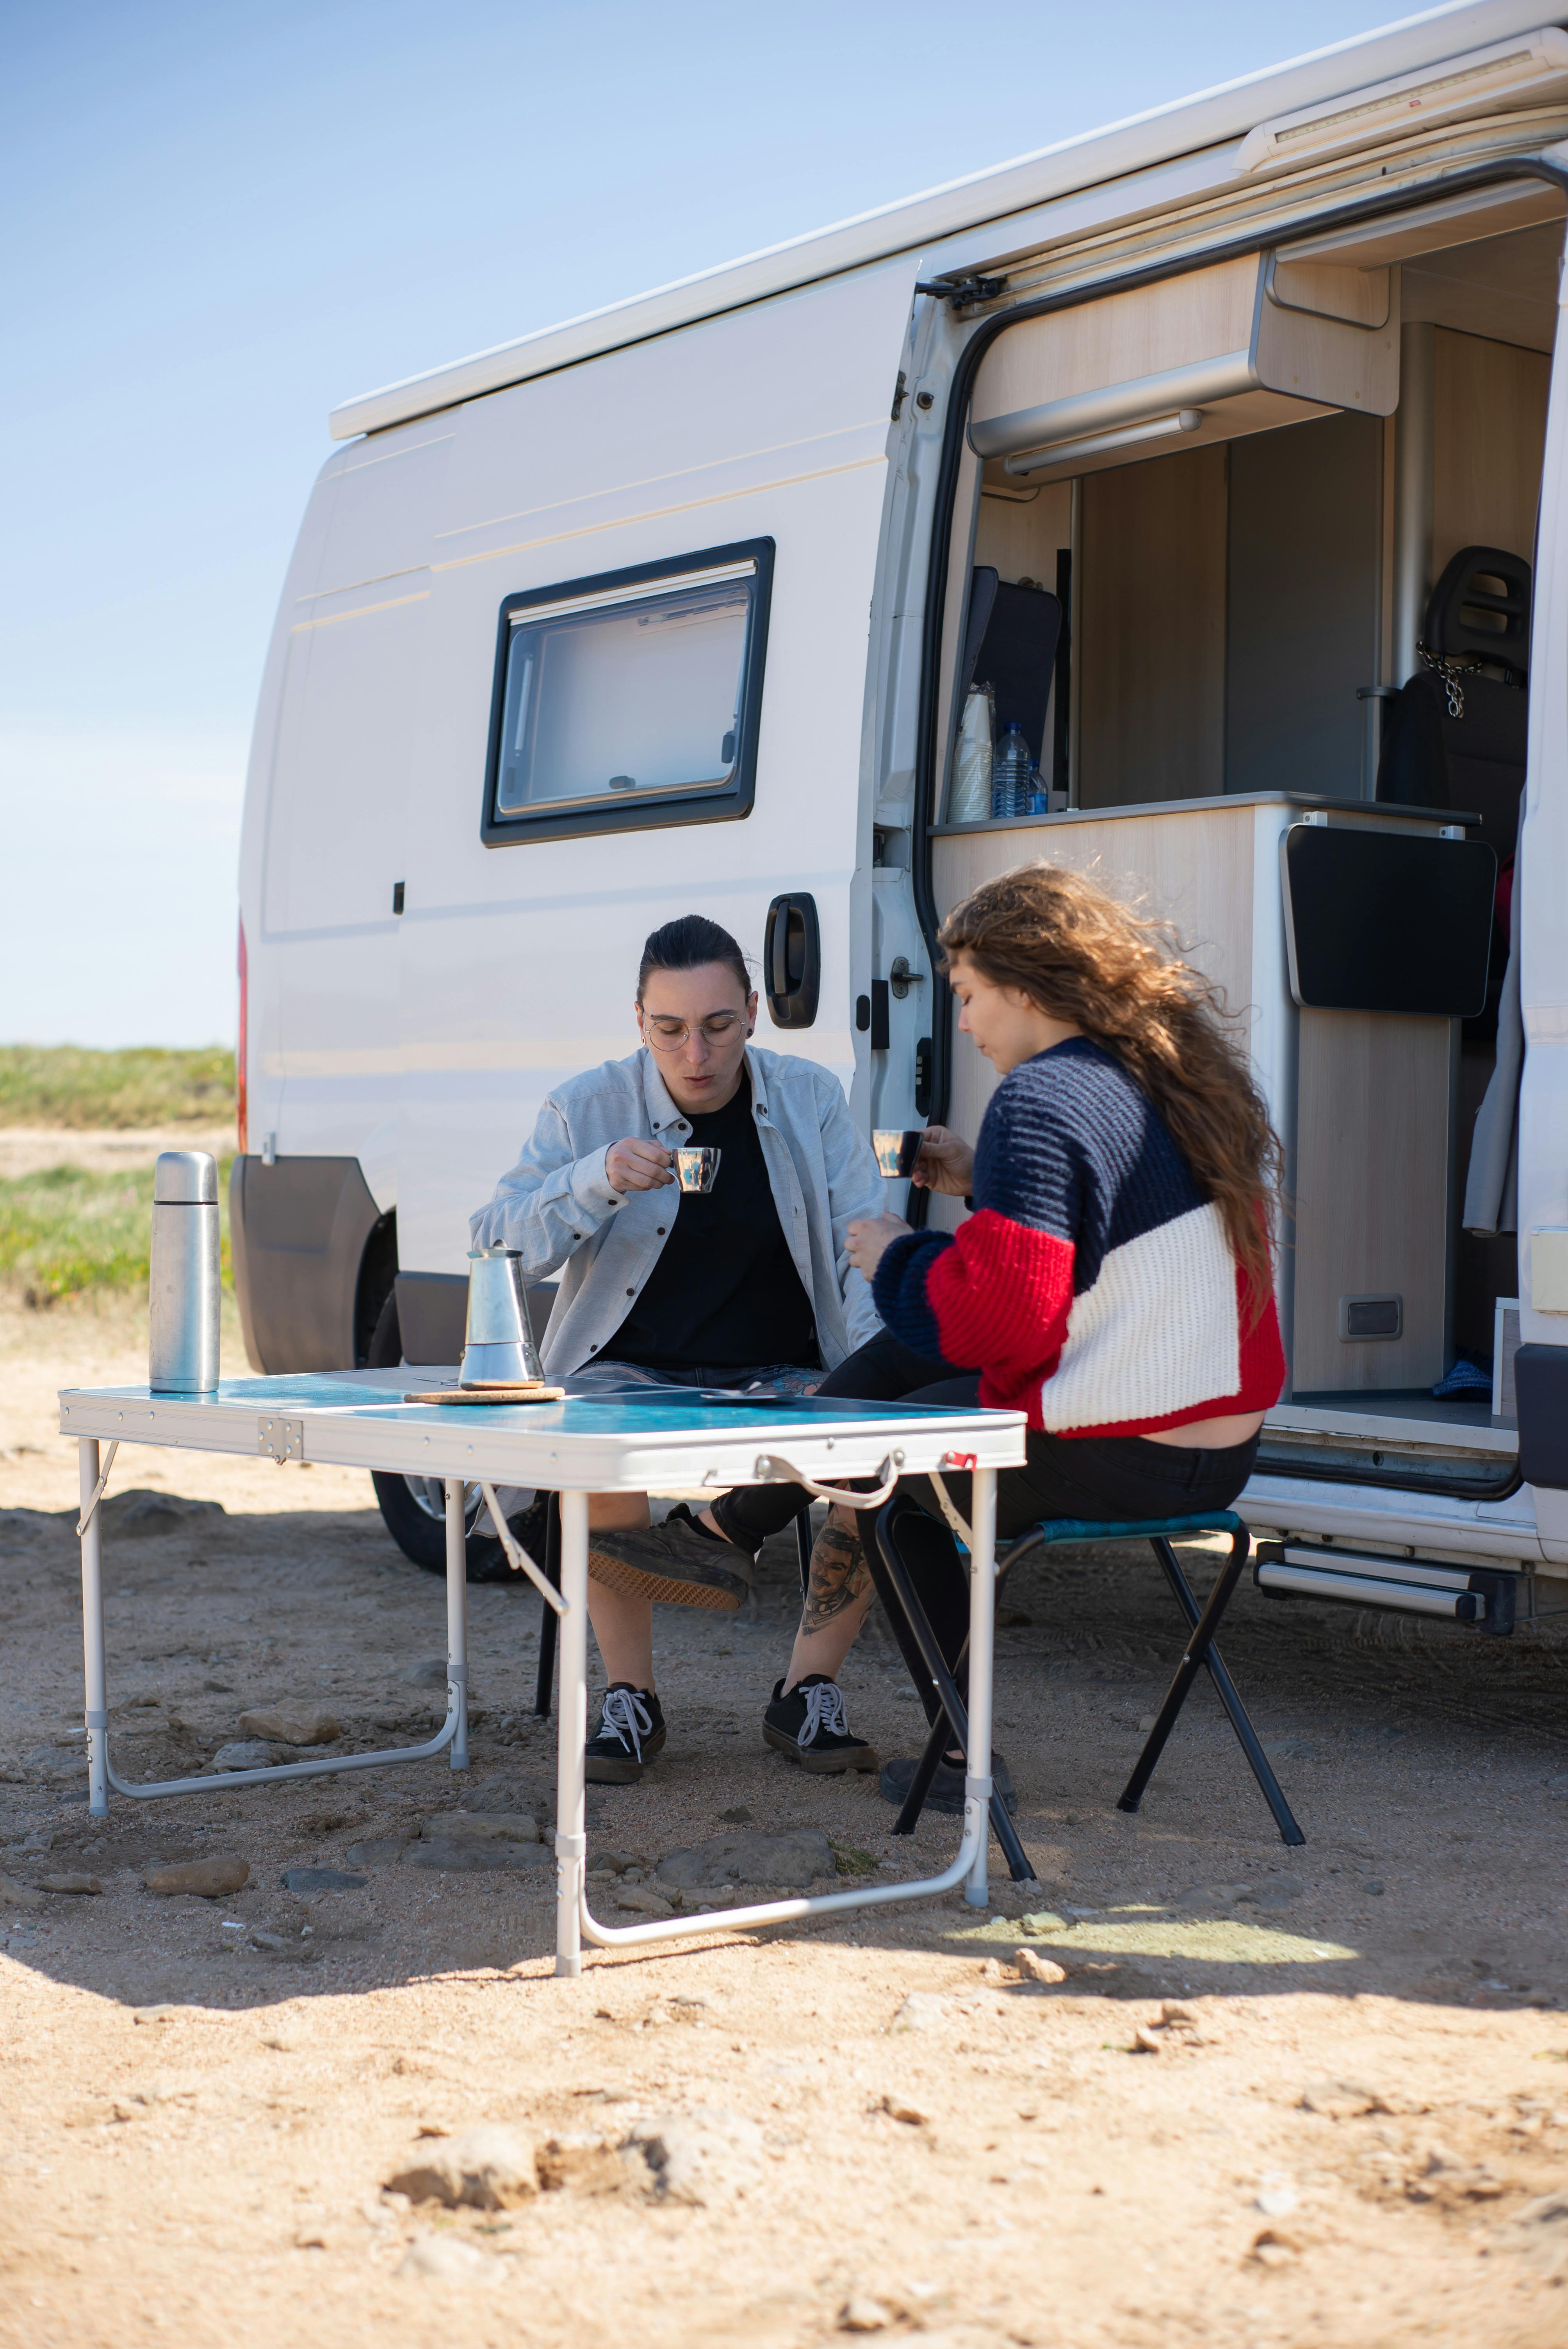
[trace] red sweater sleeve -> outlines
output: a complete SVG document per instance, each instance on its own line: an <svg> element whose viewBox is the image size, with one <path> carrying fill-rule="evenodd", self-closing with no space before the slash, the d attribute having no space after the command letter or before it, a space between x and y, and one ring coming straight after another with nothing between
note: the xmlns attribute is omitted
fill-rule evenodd
<svg viewBox="0 0 1568 2349"><path fill-rule="evenodd" d="M1054 1371L1064 1342L1073 1299L1074 1244L1050 1232L1024 1226L990 1208L982 1208L965 1222L930 1266L925 1281L925 1300L935 1319L944 1360L985 1365L982 1401L1037 1388Z"/></svg>

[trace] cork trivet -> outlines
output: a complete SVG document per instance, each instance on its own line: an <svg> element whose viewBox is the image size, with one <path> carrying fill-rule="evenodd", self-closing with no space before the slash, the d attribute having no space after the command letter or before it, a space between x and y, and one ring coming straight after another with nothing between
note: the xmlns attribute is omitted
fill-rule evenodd
<svg viewBox="0 0 1568 2349"><path fill-rule="evenodd" d="M480 1386L406 1393L403 1399L407 1403L428 1405L494 1405L554 1402L565 1398L564 1387L535 1382L508 1386L492 1382Z"/></svg>

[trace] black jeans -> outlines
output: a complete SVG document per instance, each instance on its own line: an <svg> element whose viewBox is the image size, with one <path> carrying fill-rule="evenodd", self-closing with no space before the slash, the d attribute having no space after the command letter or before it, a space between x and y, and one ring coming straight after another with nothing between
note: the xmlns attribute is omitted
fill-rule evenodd
<svg viewBox="0 0 1568 2349"><path fill-rule="evenodd" d="M997 1475L996 1531L999 1540L1013 1539L1046 1518L1074 1518L1102 1524L1204 1514L1228 1507L1251 1475L1258 1438L1216 1451L1172 1445L1139 1437L1065 1437L1032 1429L1027 1432L1026 1464ZM978 1402L979 1375L923 1358L883 1331L833 1371L818 1392L857 1399L975 1407ZM908 1543L907 1568L945 1660L954 1667L968 1632L968 1581L929 1480L913 1475L900 1485L934 1519L931 1533ZM809 1505L810 1496L799 1486L738 1486L715 1505L714 1516L729 1537L754 1550ZM955 1509L969 1517L971 1478L957 1472L943 1478ZM914 1682L924 1692L926 1675L920 1670Z"/></svg>

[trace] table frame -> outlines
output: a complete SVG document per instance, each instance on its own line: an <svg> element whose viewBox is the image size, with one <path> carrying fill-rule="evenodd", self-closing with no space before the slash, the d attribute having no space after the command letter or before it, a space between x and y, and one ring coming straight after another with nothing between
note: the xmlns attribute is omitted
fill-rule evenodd
<svg viewBox="0 0 1568 2349"><path fill-rule="evenodd" d="M241 1381L211 1398L155 1398L141 1389L62 1392L61 1433L78 1441L86 1711L91 1814L106 1816L110 1788L138 1801L428 1759L448 1748L453 1771L468 1767L464 1486L473 1480L548 1487L559 1492L562 1520L557 1783L556 1976L580 1975L583 1939L608 1951L635 1949L732 1929L753 1929L940 1896L961 1886L970 1908L986 1906L993 1702L996 1469L1024 1459L1022 1415L983 1411L903 1413L897 1406L865 1405L861 1423L823 1413L831 1433L798 1416L757 1426L680 1430L679 1397L671 1398L669 1442L717 1487L795 1475L841 1480L880 1473L917 1472L957 1466L972 1472L968 1751L962 1833L949 1867L930 1878L610 1927L592 1915L585 1886L589 1493L604 1489L666 1489L670 1478L648 1482L660 1443L635 1444L650 1425L645 1410L629 1412L624 1429L562 1438L540 1410L402 1406L399 1392L409 1372ZM100 1438L235 1454L253 1447L233 1438L239 1427L260 1428L259 1447L277 1458L311 1458L399 1473L438 1474L444 1478L449 1646L447 1716L438 1733L423 1744L137 1785L119 1777L109 1756L102 1562ZM779 1454L780 1446L799 1456L799 1471Z"/></svg>
<svg viewBox="0 0 1568 2349"><path fill-rule="evenodd" d="M213 1792L241 1785L294 1779L429 1759L449 1748L453 1772L469 1767L467 1706L465 1501L462 1480L445 1479L446 1582L448 1636L447 1712L436 1736L420 1744L228 1772L214 1772L160 1782L130 1783L115 1771L108 1746L106 1640L101 1540L99 1444L96 1439L78 1438L85 1709L91 1816L107 1816L109 1789L137 1800Z"/></svg>

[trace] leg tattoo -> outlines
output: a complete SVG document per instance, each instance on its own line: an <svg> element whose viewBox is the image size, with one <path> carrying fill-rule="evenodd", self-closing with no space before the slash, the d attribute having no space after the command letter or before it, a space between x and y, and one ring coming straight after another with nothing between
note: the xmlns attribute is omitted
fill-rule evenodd
<svg viewBox="0 0 1568 2349"><path fill-rule="evenodd" d="M859 1532L841 1527L830 1518L814 1543L810 1567L808 1591L801 1616L800 1631L806 1637L820 1631L848 1609L859 1603L870 1588L870 1577Z"/></svg>

